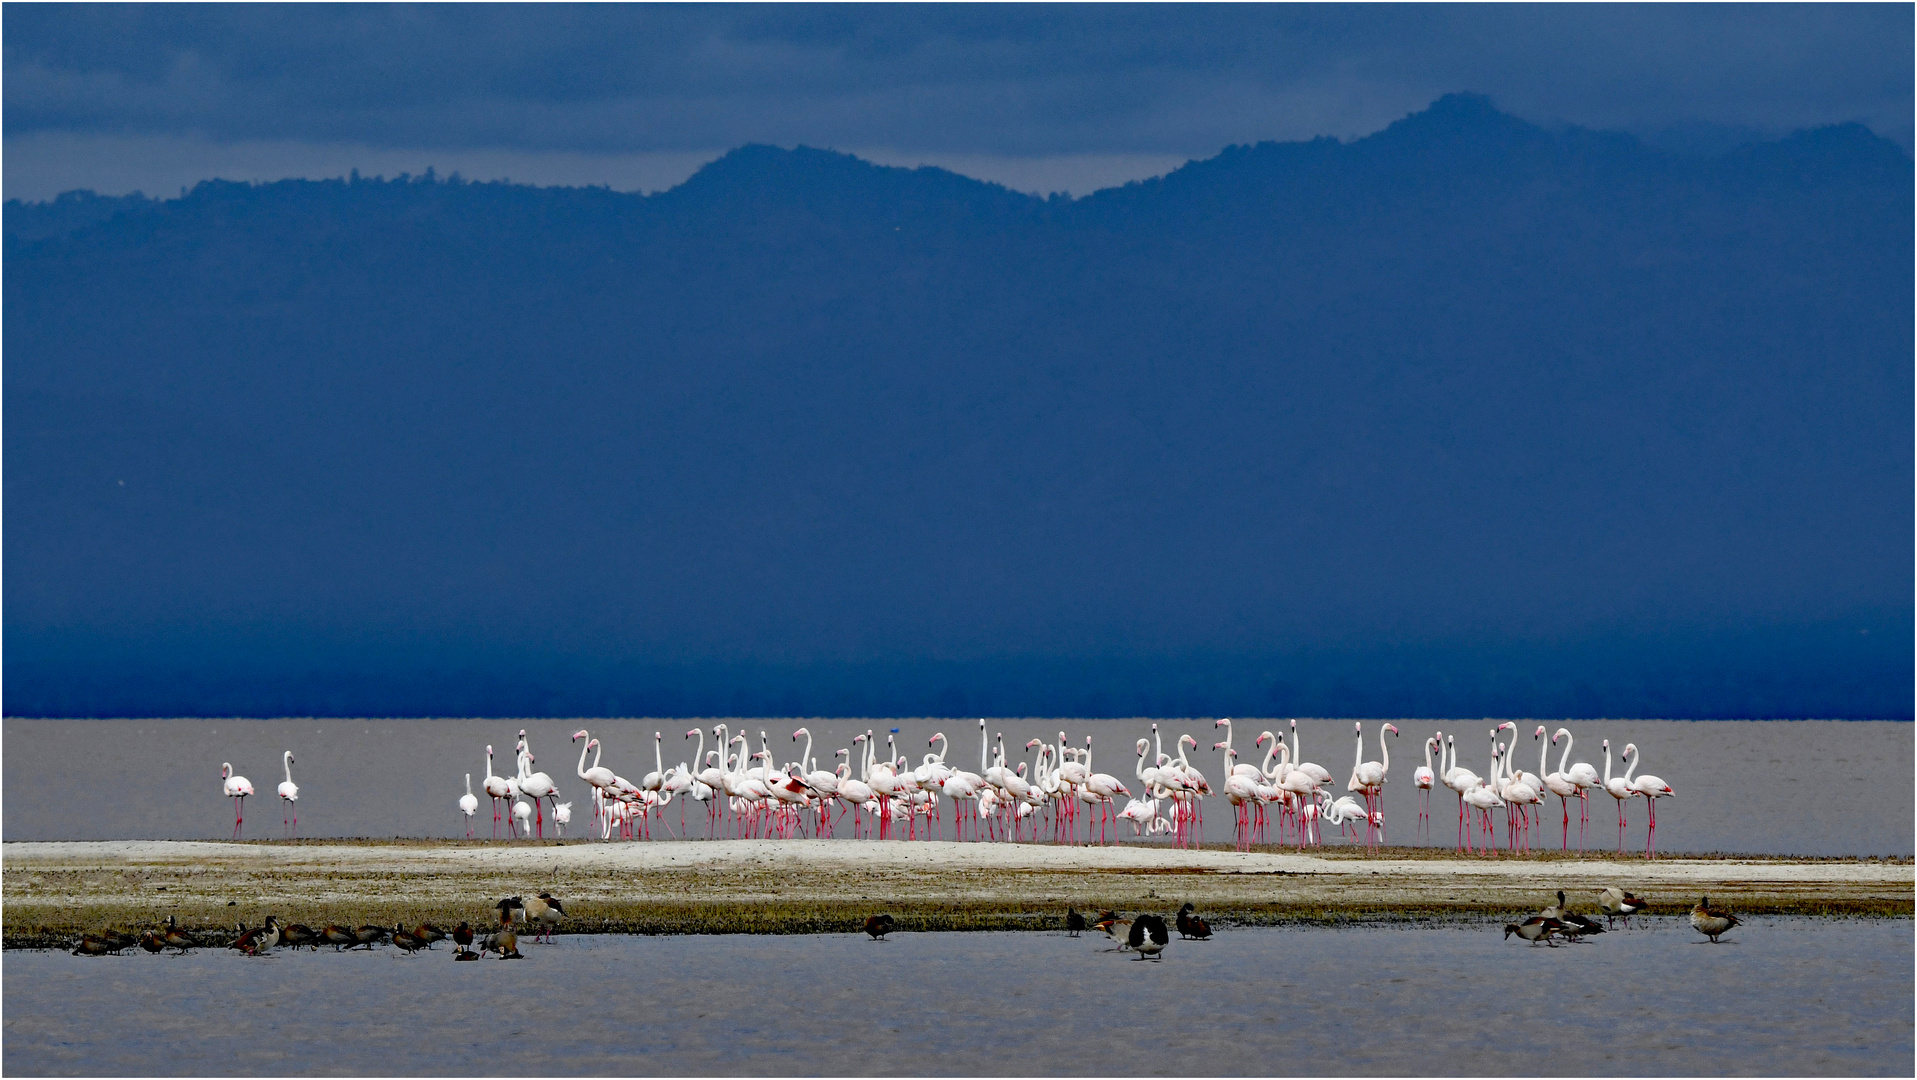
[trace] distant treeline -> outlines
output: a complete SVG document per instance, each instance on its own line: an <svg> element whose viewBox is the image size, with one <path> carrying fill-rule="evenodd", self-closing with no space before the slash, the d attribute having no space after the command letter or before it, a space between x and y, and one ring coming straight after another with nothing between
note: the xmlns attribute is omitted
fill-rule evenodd
<svg viewBox="0 0 1917 1080"><path fill-rule="evenodd" d="M1618 134L1543 130L1456 95L1367 139L1239 146L1162 178L1074 199L1038 199L934 169L886 169L829 151L742 147L658 196L420 178L202 184L179 199L68 197L5 207L5 712L9 714L1066 714L1910 716L1912 675L1912 165L1899 148L1856 126L1821 129L1707 158L1670 157Z"/></svg>

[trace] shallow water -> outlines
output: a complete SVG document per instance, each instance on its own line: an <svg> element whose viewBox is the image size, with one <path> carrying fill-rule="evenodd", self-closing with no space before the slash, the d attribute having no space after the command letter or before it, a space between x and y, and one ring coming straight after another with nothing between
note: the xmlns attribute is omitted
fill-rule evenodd
<svg viewBox="0 0 1917 1080"><path fill-rule="evenodd" d="M561 937L555 946L525 946L526 961L452 964L448 952L281 953L253 960L222 949L177 956L75 957L61 953L8 953L4 967L6 1074L632 1074L727 1075L902 1074L1911 1075L1913 1067L1911 920L1756 919L1713 947L1677 918L1554 949L1527 945L1489 926L1223 930L1212 942L1171 942L1161 963L1134 961L1098 940L1051 934L897 934L885 943L854 936Z"/></svg>
<svg viewBox="0 0 1917 1080"><path fill-rule="evenodd" d="M230 760L260 793L246 802L245 837L282 836L282 808L275 796L282 749L294 751L301 836L461 836L465 828L456 808L464 772L484 780L486 744L496 747L496 771L509 774L517 731L526 727L538 762L575 806L574 836L586 833L590 813L571 735L583 725L606 743L603 764L636 781L654 768L653 733L662 732L666 765L697 758L689 721L285 720L4 721L4 818L6 840L226 837L232 833L233 807L220 793L220 765ZM1656 805L1661 850L1832 855L1912 855L1915 726L1897 721L1577 721L1562 723L1576 738L1572 759L1603 769L1603 738L1616 750L1633 741L1645 752L1641 770L1664 778L1679 794ZM1490 722L1399 721L1384 799L1391 843L1417 843L1417 794L1411 779L1422 740L1439 728L1458 735L1460 763L1482 774L1488 768ZM1094 737L1094 766L1136 789L1133 744L1150 733L1149 721L992 721L1016 761L1027 739L1067 732L1072 746ZM918 763L934 730L954 736L948 760L976 771L980 748L977 721L811 721L817 761L828 767L856 733L898 727L897 751ZM1352 721L1301 721L1303 755L1343 779L1354 756ZM1159 726L1168 753L1188 731L1207 748L1189 757L1218 787L1224 775L1221 755L1208 747L1223 734L1208 721L1167 721ZM763 730L776 761L796 760L804 745L790 736L805 720L755 719L728 723L749 733L755 753ZM1617 805L1600 791L1591 798L1588 843L1593 850L1617 847ZM1433 792L1431 844L1455 843L1456 796ZM653 833L660 840L679 834L682 808L695 836L704 834L703 807L670 807ZM1233 815L1221 798L1205 806L1205 839L1230 842ZM1539 770L1538 721L1523 723L1516 760L1523 769ZM1642 799L1627 803L1627 850L1643 850L1647 813ZM1235 744L1249 761L1259 730L1286 728L1275 721L1239 720ZM1559 846L1562 815L1552 797L1533 846ZM482 793L476 835L489 836L492 816ZM1364 758L1379 757L1375 723L1367 722ZM1579 844L1577 807L1571 806L1570 846ZM706 721L706 747L716 745Z"/></svg>

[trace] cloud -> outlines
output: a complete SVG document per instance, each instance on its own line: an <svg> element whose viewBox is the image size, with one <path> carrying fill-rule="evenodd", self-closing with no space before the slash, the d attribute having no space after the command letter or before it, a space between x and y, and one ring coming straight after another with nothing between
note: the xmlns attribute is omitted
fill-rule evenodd
<svg viewBox="0 0 1917 1080"><path fill-rule="evenodd" d="M179 157L182 147L207 147L205 173L273 146L290 148L268 173L339 158L341 146L412 160L483 152L527 175L584 175L622 187L669 155L702 155L748 142L882 148L907 157L955 156L1037 176L1065 161L1207 157L1228 143L1367 134L1453 90L1479 91L1526 119L1637 131L1778 134L1795 128L1856 119L1911 147L1912 9L1895 5L1636 6L736 5L298 5L21 6L7 10L4 95L11 193L15 154L71 152L28 169L81 174L86 144Z"/></svg>

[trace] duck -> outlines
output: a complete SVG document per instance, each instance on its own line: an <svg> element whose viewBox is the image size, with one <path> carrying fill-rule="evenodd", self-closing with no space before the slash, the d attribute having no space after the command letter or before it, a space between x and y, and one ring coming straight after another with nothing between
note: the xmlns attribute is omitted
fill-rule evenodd
<svg viewBox="0 0 1917 1080"><path fill-rule="evenodd" d="M429 922L420 924L412 930L413 935L421 940L426 948L430 949L431 945L447 937L447 933Z"/></svg>
<svg viewBox="0 0 1917 1080"><path fill-rule="evenodd" d="M1158 915L1144 914L1132 921L1127 937L1127 944L1139 954L1134 959L1141 960L1149 958L1155 961L1162 959L1162 952L1169 939L1169 933L1165 921Z"/></svg>
<svg viewBox="0 0 1917 1080"><path fill-rule="evenodd" d="M151 954L157 954L163 951L166 946L159 933L150 930L142 933L138 942L141 948Z"/></svg>
<svg viewBox="0 0 1917 1080"><path fill-rule="evenodd" d="M1066 918L1066 925L1069 937L1078 937L1087 926L1085 916L1069 906Z"/></svg>
<svg viewBox="0 0 1917 1080"><path fill-rule="evenodd" d="M189 932L177 926L176 917L169 915L166 929L162 933L162 940L166 946L178 949L181 954L199 946L197 939Z"/></svg>
<svg viewBox="0 0 1917 1080"><path fill-rule="evenodd" d="M469 922L462 920L454 929L451 935L456 945L456 958L460 958L471 949L474 939L474 932Z"/></svg>
<svg viewBox="0 0 1917 1080"><path fill-rule="evenodd" d="M291 948L308 947L317 948L318 938L317 932L302 924L294 923L280 926L280 945Z"/></svg>
<svg viewBox="0 0 1917 1080"><path fill-rule="evenodd" d="M102 956L109 952L108 945L104 938L88 934L82 936L75 944L72 950L72 955Z"/></svg>
<svg viewBox="0 0 1917 1080"><path fill-rule="evenodd" d="M352 932L356 946L363 945L370 951L374 945L382 941L388 933L384 927L367 924L355 928Z"/></svg>
<svg viewBox="0 0 1917 1080"><path fill-rule="evenodd" d="M1563 924L1556 919L1539 916L1533 916L1522 924L1508 924L1504 926L1504 936L1507 940L1514 933L1534 946L1541 941L1549 947L1555 947L1555 943L1550 940L1552 935L1562 932Z"/></svg>
<svg viewBox="0 0 1917 1080"><path fill-rule="evenodd" d="M429 944L414 934L406 930L402 925L397 924L390 932L391 942L402 951L410 955L415 953Z"/></svg>
<svg viewBox="0 0 1917 1080"><path fill-rule="evenodd" d="M107 930L102 939L109 954L118 955L124 950L133 946L138 943L139 939L129 933L116 930Z"/></svg>
<svg viewBox="0 0 1917 1080"><path fill-rule="evenodd" d="M896 922L893 917L888 914L875 914L866 919L862 928L873 940L881 940L895 928Z"/></svg>
<svg viewBox="0 0 1917 1080"><path fill-rule="evenodd" d="M336 952L358 944L358 939L352 930L335 924L329 924L318 933L321 941L334 945Z"/></svg>
<svg viewBox="0 0 1917 1080"><path fill-rule="evenodd" d="M1608 887L1597 892L1600 907L1607 917L1607 923L1613 918L1620 916L1624 917L1628 928L1630 916L1643 910L1647 905L1646 901L1616 887Z"/></svg>
<svg viewBox="0 0 1917 1080"><path fill-rule="evenodd" d="M498 953L501 960L524 958L516 948L517 936L513 929L517 911L523 915L523 905L517 896L500 900L496 906L500 913L499 929L482 939L480 953L490 952Z"/></svg>
<svg viewBox="0 0 1917 1080"><path fill-rule="evenodd" d="M1701 898L1690 914L1690 920L1693 927L1708 937L1713 944L1718 943L1719 937L1741 923L1737 917L1726 912L1711 909L1706 896Z"/></svg>
<svg viewBox="0 0 1917 1080"><path fill-rule="evenodd" d="M1203 919L1193 915L1194 905L1188 902L1177 913L1175 919L1176 927L1182 937L1188 939L1205 940L1212 936L1211 928Z"/></svg>

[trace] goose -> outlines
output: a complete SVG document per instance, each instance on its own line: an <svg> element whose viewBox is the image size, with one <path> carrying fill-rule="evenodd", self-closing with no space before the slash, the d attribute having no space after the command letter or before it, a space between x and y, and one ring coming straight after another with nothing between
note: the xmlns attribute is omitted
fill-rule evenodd
<svg viewBox="0 0 1917 1080"><path fill-rule="evenodd" d="M888 914L875 914L867 918L861 928L872 940L881 940L895 928L896 923L893 917Z"/></svg>
<svg viewBox="0 0 1917 1080"><path fill-rule="evenodd" d="M242 932L229 948L237 949L248 955L258 955L269 950L278 944L281 935L277 917L269 914L263 926Z"/></svg>
<svg viewBox="0 0 1917 1080"><path fill-rule="evenodd" d="M523 913L523 904L517 896L500 900L495 906L499 911L499 928L481 940L480 954L490 951L498 953L501 960L524 958L517 949L517 936L513 928L517 912Z"/></svg>
<svg viewBox="0 0 1917 1080"><path fill-rule="evenodd" d="M1556 947L1550 939L1552 935L1562 932L1563 926L1558 920L1541 916L1534 916L1522 924L1508 924L1504 926L1504 936L1507 940L1514 933L1534 946L1542 940L1547 946Z"/></svg>
<svg viewBox="0 0 1917 1080"><path fill-rule="evenodd" d="M548 944L552 944L551 933L565 914L562 903L548 892L542 891L535 898L525 901L520 909L522 918L530 924L536 924L540 927L534 941L543 937Z"/></svg>
<svg viewBox="0 0 1917 1080"><path fill-rule="evenodd" d="M1630 916L1643 910L1646 905L1646 901L1616 887L1608 887L1597 892L1600 907L1607 916L1607 923L1612 919L1620 916L1624 917L1628 928Z"/></svg>
<svg viewBox="0 0 1917 1080"><path fill-rule="evenodd" d="M1094 928L1101 930L1111 940L1116 943L1116 951L1123 951L1129 948L1129 939L1134 920L1118 918L1114 913L1104 912L1098 922L1094 923Z"/></svg>
<svg viewBox="0 0 1917 1080"><path fill-rule="evenodd" d="M1069 906L1066 918L1066 924L1069 937L1078 937L1087 926L1085 916Z"/></svg>
<svg viewBox="0 0 1917 1080"><path fill-rule="evenodd" d="M1697 930L1707 936L1713 944L1718 943L1719 937L1741 923L1737 917L1726 912L1710 909L1707 895L1691 910L1690 917L1691 925Z"/></svg>
<svg viewBox="0 0 1917 1080"><path fill-rule="evenodd" d="M1194 914L1194 904L1186 902L1176 915L1175 924L1182 938L1200 940L1209 939L1212 935L1211 929L1205 921Z"/></svg>
<svg viewBox="0 0 1917 1080"><path fill-rule="evenodd" d="M1139 916L1131 923L1126 942L1137 953L1136 960L1151 959L1155 961L1162 959L1162 952L1169 940L1169 934L1164 920L1160 916L1148 914Z"/></svg>

